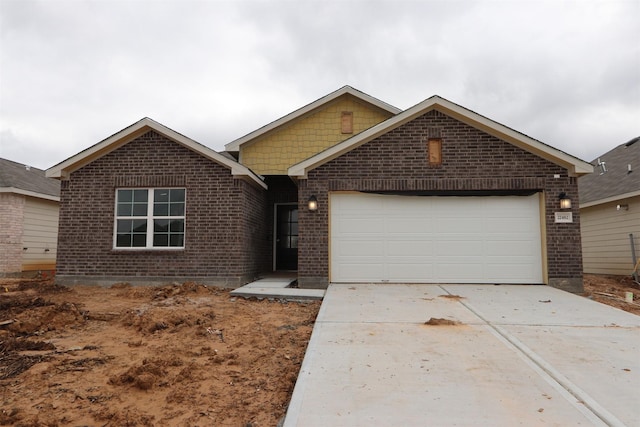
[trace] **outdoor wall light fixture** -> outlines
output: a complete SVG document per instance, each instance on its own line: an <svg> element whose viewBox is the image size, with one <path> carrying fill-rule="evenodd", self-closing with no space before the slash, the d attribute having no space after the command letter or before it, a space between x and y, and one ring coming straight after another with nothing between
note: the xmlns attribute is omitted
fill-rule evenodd
<svg viewBox="0 0 640 427"><path fill-rule="evenodd" d="M622 210L627 211L629 210L629 205L627 204L618 204L616 207L617 210L620 211Z"/></svg>
<svg viewBox="0 0 640 427"><path fill-rule="evenodd" d="M308 203L308 207L309 211L317 211L318 207L318 203L317 199L315 195L313 195L309 198Z"/></svg>
<svg viewBox="0 0 640 427"><path fill-rule="evenodd" d="M571 199L566 195L567 194L563 192L559 194L560 206L561 209L570 209L572 205L571 203Z"/></svg>

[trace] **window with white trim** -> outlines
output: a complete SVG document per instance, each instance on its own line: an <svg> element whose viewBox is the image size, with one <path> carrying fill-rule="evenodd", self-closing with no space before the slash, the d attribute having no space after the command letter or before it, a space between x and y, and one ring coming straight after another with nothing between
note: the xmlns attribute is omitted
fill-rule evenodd
<svg viewBox="0 0 640 427"><path fill-rule="evenodd" d="M114 231L114 249L143 249L184 248L185 224L185 202L186 190L182 188L153 188L145 189L131 188L131 189L116 189L116 211Z"/></svg>

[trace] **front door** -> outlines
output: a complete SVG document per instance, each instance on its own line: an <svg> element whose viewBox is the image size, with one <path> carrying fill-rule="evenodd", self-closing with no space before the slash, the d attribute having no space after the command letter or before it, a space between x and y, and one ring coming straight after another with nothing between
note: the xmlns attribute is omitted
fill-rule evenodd
<svg viewBox="0 0 640 427"><path fill-rule="evenodd" d="M298 262L298 209L297 205L276 205L276 264L276 270L297 270Z"/></svg>

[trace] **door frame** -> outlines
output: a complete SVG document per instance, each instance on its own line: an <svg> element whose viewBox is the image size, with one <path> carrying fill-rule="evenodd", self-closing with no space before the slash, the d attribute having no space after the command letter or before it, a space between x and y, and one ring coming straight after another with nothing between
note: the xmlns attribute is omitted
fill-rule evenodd
<svg viewBox="0 0 640 427"><path fill-rule="evenodd" d="M278 221L278 206L298 206L298 202L287 202L285 203L274 203L273 212L273 223L272 254L273 252L272 261L272 271L277 271L277 255Z"/></svg>

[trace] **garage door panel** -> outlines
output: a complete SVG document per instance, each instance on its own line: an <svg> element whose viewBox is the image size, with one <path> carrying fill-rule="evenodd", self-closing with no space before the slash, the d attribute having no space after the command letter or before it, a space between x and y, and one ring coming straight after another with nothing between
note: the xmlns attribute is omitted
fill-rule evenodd
<svg viewBox="0 0 640 427"><path fill-rule="evenodd" d="M434 228L434 222L429 217L423 216L425 217L406 217L401 220L388 220L386 223L386 231L390 233L408 234L421 233L430 233Z"/></svg>
<svg viewBox="0 0 640 427"><path fill-rule="evenodd" d="M386 251L388 257L415 257L418 253L422 257L429 257L434 254L433 244L431 241L421 240L395 240L390 242L386 245L387 253Z"/></svg>
<svg viewBox="0 0 640 427"><path fill-rule="evenodd" d="M524 256L535 257L537 253L533 253L535 248L527 244L530 240L529 238L524 240L507 240L487 242L484 249L484 252L487 257L496 256L500 256L502 260L507 261L511 259L510 256Z"/></svg>
<svg viewBox="0 0 640 427"><path fill-rule="evenodd" d="M436 282L472 283L478 283L482 281L479 278L483 276L483 271L482 273L483 266L481 262L467 262L462 269L459 260L451 260L451 262L438 262L436 272L436 277L434 278Z"/></svg>
<svg viewBox="0 0 640 427"><path fill-rule="evenodd" d="M373 230L383 230L385 222L383 218L344 218L339 218L336 222L336 231L340 233L359 233L357 234L367 233Z"/></svg>
<svg viewBox="0 0 640 427"><path fill-rule="evenodd" d="M499 197L426 197L368 194L350 194L332 193L331 198L330 230L331 236L331 256L330 265L332 281L355 282L464 283L542 283L542 271L539 196L535 195L526 197L509 196Z"/></svg>
<svg viewBox="0 0 640 427"><path fill-rule="evenodd" d="M398 264L388 263L388 273L390 277L395 277L394 281L406 283L422 283L415 276L428 277L432 277L436 267L431 264L420 264L414 269L409 270L405 264Z"/></svg>
<svg viewBox="0 0 640 427"><path fill-rule="evenodd" d="M435 221L437 230L455 230L455 234L475 234L481 232L482 228L476 216L473 217L465 218L464 219L451 217L445 218L437 218Z"/></svg>
<svg viewBox="0 0 640 427"><path fill-rule="evenodd" d="M435 254L439 256L450 256L454 257L475 256L480 256L483 252L483 241L471 241L458 238L452 238L449 240L439 240L435 249Z"/></svg>
<svg viewBox="0 0 640 427"><path fill-rule="evenodd" d="M384 268L382 264L362 264L352 263L354 264L337 265L337 272L340 278L338 281L349 282L380 282L379 278L385 274Z"/></svg>
<svg viewBox="0 0 640 427"><path fill-rule="evenodd" d="M346 239L340 242L342 243L335 247L336 254L345 259L356 255L362 257L373 257L378 256L382 258L385 254L385 244L379 240L350 240Z"/></svg>
<svg viewBox="0 0 640 427"><path fill-rule="evenodd" d="M489 277L493 277L497 283L530 283L528 280L535 272L532 267L530 262L519 263L515 261L509 265L502 262L499 264L487 264L485 268L486 274Z"/></svg>

